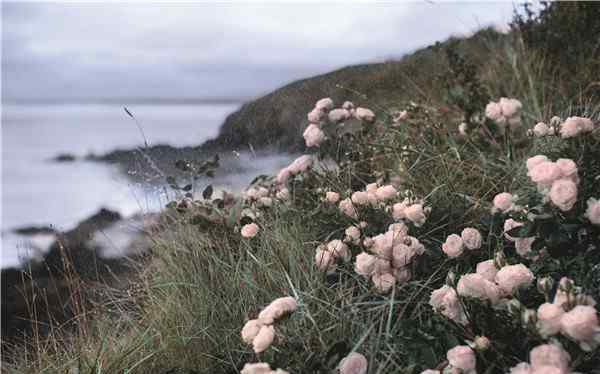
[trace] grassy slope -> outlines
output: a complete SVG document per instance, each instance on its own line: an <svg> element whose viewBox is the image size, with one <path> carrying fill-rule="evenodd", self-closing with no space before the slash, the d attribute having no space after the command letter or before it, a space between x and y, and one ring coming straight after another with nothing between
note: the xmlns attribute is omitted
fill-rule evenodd
<svg viewBox="0 0 600 374"><path fill-rule="evenodd" d="M341 218L335 214L323 216L302 208L282 206L262 218L260 240L243 241L227 227L217 226L203 231L177 216L155 235L152 262L142 268L138 287L132 290L131 297L140 304L134 318L125 318L129 313L118 313L120 303L101 306L96 310L101 316L85 332L63 341L56 337L31 349L36 358L23 354L15 365L6 365L7 372L21 373L50 372L63 373L78 367L80 373L154 372L185 373L233 373L247 361L256 359L249 348L239 340L239 331L244 322L274 298L289 294L299 296L303 311L277 327L278 344L259 358L275 367L289 368L293 372L324 372L333 368L340 358L332 347L341 342L349 346L339 349L345 352L360 343L366 357L379 357L371 364L385 372L398 372L417 360L434 362L445 343L432 340L429 351L410 351L414 332L392 315L390 307L399 308L413 326L425 325L435 317L424 303L433 283L439 284L444 275L435 271L388 297L381 297L369 292L369 285L348 271L333 279L326 279L313 268L314 246L338 228ZM299 148L306 113L318 98L329 96L338 102L348 99L379 112L402 108L410 99L431 107L443 107L438 116L442 129L437 139L445 139L445 124L454 129L457 111L444 105L444 88L434 77L446 68L445 54L437 48L426 48L396 62L349 67L317 77L293 83L245 106L229 117L217 141L232 147L240 146L244 138L255 146L265 146L269 139L276 139L280 148ZM454 192L467 193L477 201L490 199L492 194L519 184L518 171L523 167L502 157L502 153L487 159L476 153L466 159L456 158L453 144L437 148L433 145L425 149L406 175L405 185L421 193L436 190L428 199L442 211L428 229L440 231L431 237L443 238L459 222L467 223L477 209L453 212L453 207L461 201ZM466 40L452 41L480 67L479 74L494 97L507 96L520 97L526 109L525 117L531 120L561 104L560 99L546 100L552 93L553 83L541 75L542 60L526 52L511 38L486 31ZM373 172L388 173L402 155L400 147L394 147L380 156L389 162L368 164ZM325 184L330 188L341 192L350 186L347 178L331 172ZM439 222L455 222L448 227L435 225ZM358 91L366 97L355 94L347 89ZM439 241L426 244L439 246Z"/></svg>

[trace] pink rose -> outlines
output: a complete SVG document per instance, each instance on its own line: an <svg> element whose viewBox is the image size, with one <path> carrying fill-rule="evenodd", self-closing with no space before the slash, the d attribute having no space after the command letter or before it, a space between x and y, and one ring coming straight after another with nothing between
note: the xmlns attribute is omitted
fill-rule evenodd
<svg viewBox="0 0 600 374"><path fill-rule="evenodd" d="M326 111L333 109L334 105L333 100L330 98L324 98L319 100L318 100L316 104L315 103L315 108L319 110Z"/></svg>
<svg viewBox="0 0 600 374"><path fill-rule="evenodd" d="M467 249L471 250L480 249L482 242L482 237L478 230L471 228L465 228L461 233L461 238L464 244Z"/></svg>
<svg viewBox="0 0 600 374"><path fill-rule="evenodd" d="M376 257L365 252L363 252L356 256L355 267L355 271L359 274L365 276L370 276L374 272L374 268Z"/></svg>
<svg viewBox="0 0 600 374"><path fill-rule="evenodd" d="M350 117L350 113L348 110L344 109L334 109L329 112L328 117L330 122L337 123L342 122Z"/></svg>
<svg viewBox="0 0 600 374"><path fill-rule="evenodd" d="M394 275L388 272L389 273L374 273L372 276L372 280L374 284L376 290L381 293L387 293L392 287L396 281Z"/></svg>
<svg viewBox="0 0 600 374"><path fill-rule="evenodd" d="M514 220L510 218L504 221L504 234L505 238L509 240L514 242L517 238L513 237L508 234L508 232L517 227L523 226L525 224L522 222L518 222Z"/></svg>
<svg viewBox="0 0 600 374"><path fill-rule="evenodd" d="M366 374L368 366L367 358L361 354L356 352L352 352L341 361L339 367L339 374Z"/></svg>
<svg viewBox="0 0 600 374"><path fill-rule="evenodd" d="M530 252L531 254L531 247L536 238L534 237L524 237L522 238L515 238L514 240L516 252L521 256L527 256Z"/></svg>
<svg viewBox="0 0 600 374"><path fill-rule="evenodd" d="M587 207L586 211L584 215L592 224L596 225L600 225L600 200L594 198L590 198L587 202Z"/></svg>
<svg viewBox="0 0 600 374"><path fill-rule="evenodd" d="M360 120L367 122L373 122L375 119L375 114L369 109L358 107L357 109L356 107L355 117Z"/></svg>
<svg viewBox="0 0 600 374"><path fill-rule="evenodd" d="M466 315L455 290L449 286L445 285L438 289L433 291L430 297L429 303L435 311L454 321L465 326L468 322Z"/></svg>
<svg viewBox="0 0 600 374"><path fill-rule="evenodd" d="M349 110L354 108L354 104L353 103L349 101L345 101L342 106L343 109Z"/></svg>
<svg viewBox="0 0 600 374"><path fill-rule="evenodd" d="M530 362L533 369L546 366L558 368L566 372L569 370L570 355L558 345L552 344L543 344L545 345L540 345L534 348L530 351Z"/></svg>
<svg viewBox="0 0 600 374"><path fill-rule="evenodd" d="M369 200L367 192L363 191L357 191L352 194L351 199L354 204L359 205L367 205L369 202Z"/></svg>
<svg viewBox="0 0 600 374"><path fill-rule="evenodd" d="M559 179L553 183L549 195L551 200L553 204L557 206L560 210L564 211L568 211L572 209L577 200L577 188L576 184L572 180L566 179Z"/></svg>
<svg viewBox="0 0 600 374"><path fill-rule="evenodd" d="M318 270L329 273L335 272L336 266L335 261L335 257L332 253L327 250L322 248L317 248L315 256L315 263Z"/></svg>
<svg viewBox="0 0 600 374"><path fill-rule="evenodd" d="M550 303L544 303L538 307L537 314L537 327L538 331L542 337L546 338L550 336L554 335L560 332L561 326L561 317L565 312L563 308L559 305Z"/></svg>
<svg viewBox="0 0 600 374"><path fill-rule="evenodd" d="M353 241L358 241L360 238L361 234L359 229L355 226L349 226L345 231L346 237L352 240Z"/></svg>
<svg viewBox="0 0 600 374"><path fill-rule="evenodd" d="M256 236L259 230L259 228L255 223L251 223L243 226L241 230L241 235L246 238L252 238Z"/></svg>
<svg viewBox="0 0 600 374"><path fill-rule="evenodd" d="M310 124L306 129L303 134L304 140L305 138L305 143L307 147L319 147L323 140L325 140L325 135L323 131L315 124Z"/></svg>
<svg viewBox="0 0 600 374"><path fill-rule="evenodd" d="M446 356L449 363L453 368L457 368L465 372L473 372L476 368L476 360L475 355L473 351L469 346L464 345L462 346L457 346L447 351L447 356Z"/></svg>
<svg viewBox="0 0 600 374"><path fill-rule="evenodd" d="M541 122L540 122L536 124L533 129L533 132L536 137L542 137L548 135L549 135L550 129L545 123Z"/></svg>
<svg viewBox="0 0 600 374"><path fill-rule="evenodd" d="M530 286L534 278L533 274L524 264L517 264L515 265L507 265L500 269L496 275L495 280L499 287L507 294L511 294L515 290L521 288L526 288Z"/></svg>
<svg viewBox="0 0 600 374"><path fill-rule="evenodd" d="M493 206L494 204L493 212L498 211L504 213L508 212L509 211L513 208L513 195L509 193L505 192L503 192L496 195L493 200Z"/></svg>
<svg viewBox="0 0 600 374"><path fill-rule="evenodd" d="M557 165L553 162L549 161L543 161L538 164L532 168L528 175L533 182L541 186L550 186L553 182L561 177L561 172Z"/></svg>
<svg viewBox="0 0 600 374"><path fill-rule="evenodd" d="M305 171L311 166L315 159L314 156L310 155L303 155L294 160L288 167L289 170L291 174L295 175Z"/></svg>
<svg viewBox="0 0 600 374"><path fill-rule="evenodd" d="M518 99L504 98L504 97L500 99L499 104L501 108L502 115L508 118L514 117L518 116L522 108L522 104Z"/></svg>
<svg viewBox="0 0 600 374"><path fill-rule="evenodd" d="M485 116L495 122L500 120L503 116L501 107L498 103L494 102L489 102L491 103L488 103L485 109Z"/></svg>
<svg viewBox="0 0 600 374"><path fill-rule="evenodd" d="M565 122L560 125L560 129L559 131L562 138L569 138L574 137L578 135L583 131L584 131L584 127L580 117L570 117L565 120Z"/></svg>
<svg viewBox="0 0 600 374"><path fill-rule="evenodd" d="M392 216L394 220L398 220L402 219L406 217L405 212L406 208L408 207L410 203L408 199L405 199L404 201L394 204L392 208Z"/></svg>
<svg viewBox="0 0 600 374"><path fill-rule="evenodd" d="M288 178L290 177L291 173L289 167L288 167L281 169L276 177L276 182L279 184L285 184Z"/></svg>
<svg viewBox="0 0 600 374"><path fill-rule="evenodd" d="M463 242L462 238L456 234L452 234L447 237L446 241L442 245L442 249L445 254L452 258L458 257L462 254L464 249Z"/></svg>
<svg viewBox="0 0 600 374"><path fill-rule="evenodd" d="M576 164L573 160L569 159L565 159L561 158L556 161L556 165L560 171L561 174L561 178L570 179L577 183L578 183L578 169Z"/></svg>
<svg viewBox="0 0 600 374"><path fill-rule="evenodd" d="M346 215L352 218L356 218L357 217L357 213L355 208L350 198L346 198L339 203L339 207L342 212Z"/></svg>
<svg viewBox="0 0 600 374"><path fill-rule="evenodd" d="M271 325L263 325L253 341L253 348L256 353L260 353L266 350L272 343L274 339L275 335L274 327Z"/></svg>
<svg viewBox="0 0 600 374"><path fill-rule="evenodd" d="M529 364L524 362L522 362L510 369L510 374L531 374L531 370L532 370Z"/></svg>
<svg viewBox="0 0 600 374"><path fill-rule="evenodd" d="M378 200L383 201L389 200L389 199L393 198L397 194L397 190L391 185L387 185L378 188L375 193Z"/></svg>
<svg viewBox="0 0 600 374"><path fill-rule="evenodd" d="M476 298L482 300L489 300L492 304L496 304L500 298L500 291L496 284L487 280L477 273L462 275L457 286L457 291L460 296Z"/></svg>
<svg viewBox="0 0 600 374"><path fill-rule="evenodd" d="M252 319L254 320L249 320L244 326L241 331L241 334L242 340L248 344L252 344L252 343L254 339L258 334L263 324L257 319Z"/></svg>
<svg viewBox="0 0 600 374"><path fill-rule="evenodd" d="M326 194L326 201L330 203L336 203L339 201L340 197L339 193L331 191L328 191Z"/></svg>
<svg viewBox="0 0 600 374"><path fill-rule="evenodd" d="M307 118L309 122L309 123L318 124L319 124L325 113L321 110L316 108L310 112L308 113Z"/></svg>
<svg viewBox="0 0 600 374"><path fill-rule="evenodd" d="M351 254L349 250L347 245L340 240L336 239L331 241L327 244L327 250L332 253L332 254L335 258L340 257L345 261L349 261L351 257Z"/></svg>
<svg viewBox="0 0 600 374"><path fill-rule="evenodd" d="M485 279L491 282L494 282L496 274L497 274L498 270L495 265L494 260L489 260L478 263L476 267L476 273L480 275Z"/></svg>
<svg viewBox="0 0 600 374"><path fill-rule="evenodd" d="M561 319L561 332L565 335L579 342L582 349L588 351L592 349L600 343L600 328L598 324L598 319L596 310L594 307L585 305L577 305L570 311L564 314Z"/></svg>
<svg viewBox="0 0 600 374"><path fill-rule="evenodd" d="M246 363L243 368L240 372L242 374L272 374L271 366L267 363Z"/></svg>
<svg viewBox="0 0 600 374"><path fill-rule="evenodd" d="M526 164L528 172L532 172L531 171L534 167L542 162L547 161L549 161L547 157L543 155L537 155L530 158L526 161Z"/></svg>
<svg viewBox="0 0 600 374"><path fill-rule="evenodd" d="M424 224L426 220L426 216L422 204L412 204L405 209L404 212L405 217L412 222L416 227L420 227Z"/></svg>

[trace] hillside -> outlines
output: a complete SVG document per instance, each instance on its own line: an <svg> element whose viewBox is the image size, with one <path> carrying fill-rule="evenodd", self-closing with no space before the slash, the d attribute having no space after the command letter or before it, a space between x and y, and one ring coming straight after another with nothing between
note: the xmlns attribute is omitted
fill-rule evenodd
<svg viewBox="0 0 600 374"><path fill-rule="evenodd" d="M228 117L218 137L204 146L206 151L255 148L306 152L274 176L260 176L240 195L212 196L212 188L205 189L201 198L179 197L169 203L149 233L150 249L127 289L101 302L85 305L74 331L53 330L42 338L34 321L26 350L17 345L5 367L9 373L183 373L449 374L550 374L598 373L600 366L600 186L600 107L593 70L600 53L597 37L586 32L598 28L600 6L554 2L539 15L515 20L520 29L504 35L487 28L466 39L452 39L387 63L354 66L293 83L249 103ZM343 121L330 116L348 99L364 109L347 107ZM565 42L577 53L556 60ZM307 113L315 108L320 115L308 125ZM568 25L583 20L591 24L573 29ZM307 124L316 135L302 138ZM218 167L218 159L204 169ZM80 301L73 296L65 305ZM547 25L554 25L549 39Z"/></svg>

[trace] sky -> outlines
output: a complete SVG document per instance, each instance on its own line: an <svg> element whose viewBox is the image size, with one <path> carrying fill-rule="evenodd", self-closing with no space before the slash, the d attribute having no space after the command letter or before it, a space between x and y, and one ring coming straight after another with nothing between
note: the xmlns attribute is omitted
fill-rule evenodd
<svg viewBox="0 0 600 374"><path fill-rule="evenodd" d="M453 35L467 35L484 26L493 25L505 29L512 16L513 2L449 2L428 1L377 3L372 1L352 2L261 2L195 3L89 2L16 2L2 1L2 100L38 100L65 101L117 99L163 99L167 100L256 97L293 80L327 72L350 64L385 61Z"/></svg>

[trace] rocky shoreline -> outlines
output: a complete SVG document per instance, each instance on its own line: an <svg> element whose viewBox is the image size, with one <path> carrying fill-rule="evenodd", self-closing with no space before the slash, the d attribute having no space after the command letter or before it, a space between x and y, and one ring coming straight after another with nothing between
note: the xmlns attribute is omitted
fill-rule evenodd
<svg viewBox="0 0 600 374"><path fill-rule="evenodd" d="M1 270L2 293L1 298L2 320L1 327L2 343L3 347L18 342L34 333L47 334L55 326L70 322L82 309L98 300L98 295L93 292L98 284L119 288L126 287L128 278L134 263L139 262L149 248L149 234L156 226L158 218L156 214L124 218L117 212L102 208L95 214L80 222L74 229L64 232L58 232L46 227L36 228L32 227L14 230L24 235L54 235L55 238L48 251L40 259L31 259L20 268L5 268ZM115 242L115 232L127 233Z"/></svg>

